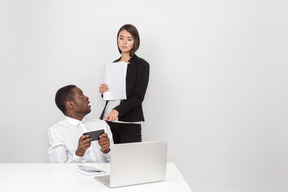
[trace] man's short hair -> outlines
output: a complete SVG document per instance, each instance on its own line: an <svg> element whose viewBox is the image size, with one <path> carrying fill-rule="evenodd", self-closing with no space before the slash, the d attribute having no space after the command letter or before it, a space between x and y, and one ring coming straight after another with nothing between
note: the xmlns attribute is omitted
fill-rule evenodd
<svg viewBox="0 0 288 192"><path fill-rule="evenodd" d="M66 102L69 101L74 101L74 96L75 94L72 89L76 87L75 85L68 85L66 86L61 88L56 92L55 101L56 104L58 108L62 111L65 116L66 114Z"/></svg>

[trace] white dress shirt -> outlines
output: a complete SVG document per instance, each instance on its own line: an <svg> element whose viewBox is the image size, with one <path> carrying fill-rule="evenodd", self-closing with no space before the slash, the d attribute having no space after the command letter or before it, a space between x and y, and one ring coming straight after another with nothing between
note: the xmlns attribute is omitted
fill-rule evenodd
<svg viewBox="0 0 288 192"><path fill-rule="evenodd" d="M78 147L79 138L84 134L82 133L103 129L108 136L110 140L110 145L114 144L113 143L112 134L109 126L105 121L97 119L90 120L83 118L83 120L81 121L65 116L64 120L57 123L48 129L48 134L49 146L48 153L50 162L57 163L105 163L110 162L110 152L106 154L103 153L100 146L97 141L92 141L90 146L85 153L83 157L76 156L76 151Z"/></svg>

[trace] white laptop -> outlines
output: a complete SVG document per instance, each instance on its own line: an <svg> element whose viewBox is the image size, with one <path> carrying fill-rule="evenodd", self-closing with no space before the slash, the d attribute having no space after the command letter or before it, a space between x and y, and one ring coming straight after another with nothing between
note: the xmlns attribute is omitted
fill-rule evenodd
<svg viewBox="0 0 288 192"><path fill-rule="evenodd" d="M167 141L154 141L152 142L139 142L135 143L119 144L111 145L111 154L110 171L110 175L99 176L95 177L96 180L102 183L111 188L131 185L162 181L166 179L167 150Z"/></svg>

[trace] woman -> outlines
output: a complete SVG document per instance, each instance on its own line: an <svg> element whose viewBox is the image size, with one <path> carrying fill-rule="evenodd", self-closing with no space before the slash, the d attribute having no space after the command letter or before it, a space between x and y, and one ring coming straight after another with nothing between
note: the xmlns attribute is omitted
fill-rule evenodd
<svg viewBox="0 0 288 192"><path fill-rule="evenodd" d="M126 92L127 100L113 100L107 101L100 118L107 121L111 129L113 136L113 140L115 144L119 143L140 142L142 141L141 128L141 124L144 120L142 105L148 84L149 76L149 63L143 59L138 57L135 53L139 47L140 43L140 38L137 30L134 26L130 24L126 24L119 29L117 36L117 41L118 49L121 55L121 57L113 62L127 62L126 85ZM101 84L98 91L102 94L109 90L109 85L105 84Z"/></svg>

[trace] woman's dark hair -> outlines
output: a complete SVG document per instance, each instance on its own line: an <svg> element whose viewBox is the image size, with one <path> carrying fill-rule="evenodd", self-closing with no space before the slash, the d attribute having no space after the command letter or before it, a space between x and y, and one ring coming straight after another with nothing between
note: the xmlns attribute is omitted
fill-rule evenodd
<svg viewBox="0 0 288 192"><path fill-rule="evenodd" d="M134 45L131 51L130 52L130 56L132 57L138 49L140 45L140 39L138 31L136 27L131 24L126 24L122 26L119 30L117 34L117 43L118 49L121 55L121 50L119 49L118 42L119 33L123 30L125 30L129 32L132 36L134 40Z"/></svg>
<svg viewBox="0 0 288 192"><path fill-rule="evenodd" d="M75 94L72 89L76 87L75 85L68 85L66 86L61 88L56 92L55 101L56 104L58 108L62 111L65 116L66 114L66 102L69 101L74 101L74 98Z"/></svg>

